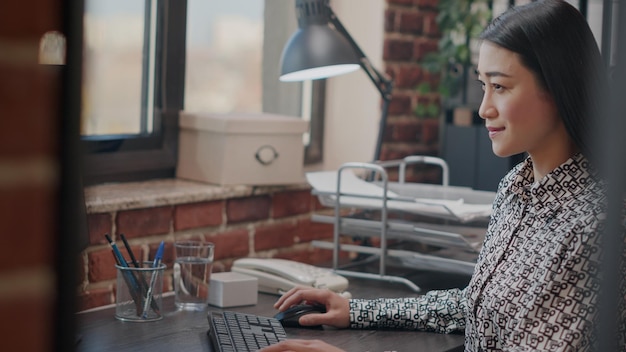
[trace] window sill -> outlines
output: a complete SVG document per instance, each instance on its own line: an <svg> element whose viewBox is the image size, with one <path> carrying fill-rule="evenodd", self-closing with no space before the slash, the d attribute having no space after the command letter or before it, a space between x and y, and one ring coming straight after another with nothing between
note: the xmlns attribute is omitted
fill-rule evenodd
<svg viewBox="0 0 626 352"><path fill-rule="evenodd" d="M149 181L93 185L85 187L85 201L88 213L102 213L115 211L191 203L268 194L280 191L310 189L307 183L287 185L257 186L242 185L224 186L179 179L159 179Z"/></svg>

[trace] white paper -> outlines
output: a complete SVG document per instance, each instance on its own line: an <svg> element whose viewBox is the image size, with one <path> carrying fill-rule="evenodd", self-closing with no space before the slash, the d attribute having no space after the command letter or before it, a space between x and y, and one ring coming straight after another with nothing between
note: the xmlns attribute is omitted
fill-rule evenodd
<svg viewBox="0 0 626 352"><path fill-rule="evenodd" d="M463 199L451 200L427 198L408 198L388 190L387 209L403 211L419 214L455 218L460 221L464 222L488 218L491 214L493 204L466 204ZM352 172L343 170L341 174L341 196L340 201L342 206L350 206L362 208L380 209L383 205L383 188L379 186L365 181L357 177ZM307 182L318 192L324 193L323 197L334 203L337 186L337 171L326 171L322 172L311 172L306 174ZM403 200L395 200L399 198Z"/></svg>
<svg viewBox="0 0 626 352"><path fill-rule="evenodd" d="M344 170L341 174L341 193L346 193L363 196L383 197L383 188L371 183L365 181L357 177L354 173L349 170ZM307 181L317 191L325 193L335 193L337 190L338 171L322 171L320 172L310 172L306 174ZM399 196L395 193L388 190L388 198L397 197Z"/></svg>

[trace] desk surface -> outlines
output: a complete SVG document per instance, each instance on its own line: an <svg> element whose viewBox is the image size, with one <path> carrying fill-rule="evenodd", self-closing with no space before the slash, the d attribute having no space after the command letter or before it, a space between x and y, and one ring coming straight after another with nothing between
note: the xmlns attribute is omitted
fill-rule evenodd
<svg viewBox="0 0 626 352"><path fill-rule="evenodd" d="M151 351L183 351L187 352L202 351L212 351L207 333L208 323L205 312L176 311L172 295L163 298L163 305L166 312L163 319L155 322L137 323L118 321L114 316L114 308L107 308L78 314L79 340L77 351L93 352L100 351ZM463 338L462 334L440 334L410 331L399 331L336 329L325 327L324 330L289 328L285 328L289 338L318 339L326 341L347 351L425 351L432 352L437 351L462 350ZM404 285L379 281L350 278L350 290L355 298L401 297L416 295ZM258 302L255 306L234 307L225 309L270 317L277 313L272 306L278 296L259 293ZM417 280L424 291L438 287L424 283L432 274L426 273L422 280ZM435 280L440 286L443 282L450 282L450 275L438 273ZM465 278L452 276L451 281L457 280L462 285ZM208 309L219 309L214 306Z"/></svg>

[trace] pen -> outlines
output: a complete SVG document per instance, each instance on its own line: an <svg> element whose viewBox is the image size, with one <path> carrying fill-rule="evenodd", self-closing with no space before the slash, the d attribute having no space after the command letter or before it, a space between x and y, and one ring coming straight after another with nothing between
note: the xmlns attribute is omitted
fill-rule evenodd
<svg viewBox="0 0 626 352"><path fill-rule="evenodd" d="M125 281L128 286L130 294L134 301L136 306L137 312L141 309L141 290L135 278L132 273L127 271L123 271L122 274ZM104 235L107 240L112 248L113 253L117 264L122 267L128 267L127 263L116 244L107 233Z"/></svg>
<svg viewBox="0 0 626 352"><path fill-rule="evenodd" d="M104 235L107 240L112 248L115 256L121 267L128 267L128 265L126 261L120 251L115 242L113 242L111 238L108 233Z"/></svg>
<svg viewBox="0 0 626 352"><path fill-rule="evenodd" d="M132 263L136 268L140 268L141 266L134 255L130 246L124 235L125 234L120 234L120 238L123 240L124 245L127 250ZM145 279L144 275L138 275L139 280L138 284L140 285L139 290L142 296L148 289L148 284ZM157 303L153 299L150 304L155 312L159 313L159 308Z"/></svg>
<svg viewBox="0 0 626 352"><path fill-rule="evenodd" d="M143 318L147 318L148 312L148 308L152 301L152 292L157 276L158 271L156 270L160 265L162 258L164 247L164 241L161 241L156 253L153 263L152 268L155 269L152 273L151 279L148 288L148 290L144 304L143 311Z"/></svg>
<svg viewBox="0 0 626 352"><path fill-rule="evenodd" d="M140 266L135 257L132 251L130 246L125 237L124 234L120 234L120 238L121 238L128 253L130 257L131 261L136 268L139 268Z"/></svg>

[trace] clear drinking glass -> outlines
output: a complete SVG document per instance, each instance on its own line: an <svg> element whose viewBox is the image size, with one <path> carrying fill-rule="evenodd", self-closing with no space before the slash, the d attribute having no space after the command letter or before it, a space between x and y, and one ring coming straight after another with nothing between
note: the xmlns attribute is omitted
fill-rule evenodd
<svg viewBox="0 0 626 352"><path fill-rule="evenodd" d="M208 307L209 289L209 285L214 255L214 244L209 242L186 240L184 241L176 241L174 244L175 249L174 272L175 304L178 309L189 310L203 310Z"/></svg>

